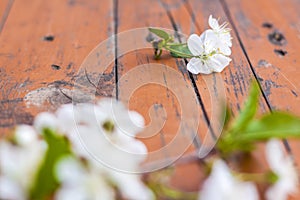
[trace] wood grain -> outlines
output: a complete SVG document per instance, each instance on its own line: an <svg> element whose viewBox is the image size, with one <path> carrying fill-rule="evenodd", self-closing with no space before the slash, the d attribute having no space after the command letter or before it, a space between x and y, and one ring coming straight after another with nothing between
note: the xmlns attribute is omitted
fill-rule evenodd
<svg viewBox="0 0 300 200"><path fill-rule="evenodd" d="M297 78L300 74L300 72L297 68L299 59L298 53L300 48L299 41L299 21L300 17L296 9L299 5L294 1L254 1L250 3L246 1L242 2L231 0L226 0L234 23L236 24L236 28L246 52L262 86L266 98L272 110L287 110L300 115L300 107L298 106L300 102L299 91L300 85ZM259 14L254 11L259 9L264 11ZM272 27L267 28L266 24L268 24Z"/></svg>
<svg viewBox="0 0 300 200"><path fill-rule="evenodd" d="M31 1L16 0L10 12L0 37L1 89L1 128L7 127L8 128L18 123L31 123L34 114L43 110L51 110L63 103L70 102L70 99L61 93L61 90L69 91L73 87L72 83L83 60L94 47L100 42L113 34L113 7L112 3L101 4L97 1L90 1L86 2L78 1L41 1L37 0ZM40 96L41 100L47 101L48 105L33 106L26 108L23 99L27 93L37 90L35 95ZM114 85L109 81L106 83L112 86L106 87L107 93L111 95ZM37 100L36 96L32 96L31 100ZM108 48L114 48L113 45Z"/></svg>

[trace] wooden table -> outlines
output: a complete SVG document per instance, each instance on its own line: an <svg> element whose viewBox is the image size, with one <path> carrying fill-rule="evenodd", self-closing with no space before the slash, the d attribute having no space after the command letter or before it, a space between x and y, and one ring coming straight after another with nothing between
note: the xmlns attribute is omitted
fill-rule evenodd
<svg viewBox="0 0 300 200"><path fill-rule="evenodd" d="M185 153L192 152L198 148L204 135L211 134L210 126L216 122L212 115L215 105L214 98L222 94L230 105L233 115L237 113L248 94L250 81L255 80L260 83L262 91L260 106L260 113L276 110L287 110L300 116L300 84L297 80L300 76L299 64L300 40L300 0L185 0L123 0L53 0L49 1L37 0L0 0L0 7L0 101L0 127L4 135L15 125L22 123L31 123L36 113L46 110L53 110L59 105L71 102L70 92L79 75L78 70L82 68L83 61L97 44L109 38L105 52L98 52L111 56L112 61L101 76L87 72L89 83L97 88L96 97L114 97L129 103L129 107L143 114L149 126L146 131L156 133L151 137L143 139L150 152L159 150L173 139L177 133L183 112L197 111L199 121L198 136ZM120 56L120 45L126 46L126 40L120 37L120 33L150 26L166 28L186 34L199 33L209 27L207 22L209 14L229 22L233 37L232 62L222 73L205 76L201 75L196 76L188 73L185 60L172 58L165 51L160 61L153 60L153 51L149 49L142 49L129 52ZM175 172L171 179L172 186L187 191L197 191L204 175L196 162L175 166ZM136 67L147 63L166 65L160 70L149 69L144 71L144 76L165 81L161 84L149 84L139 88L128 98L128 86L137 84L139 80L143 80L143 76L126 76ZM253 154L253 158L247 161L246 168L257 171L266 166L263 156L264 147L262 144ZM288 141L284 145L288 153L293 155L297 164L300 164L300 141ZM196 101L190 104L185 101L181 102L176 97L186 94L184 90L171 91L176 87L176 83L182 84L192 95L186 98ZM172 152L162 151L161 158L167 158ZM171 70L181 77L182 82L175 80ZM155 126L160 120L165 120L162 128ZM221 80L221 87L215 87L216 80ZM300 199L300 194L294 198ZM181 103L188 104L183 107Z"/></svg>

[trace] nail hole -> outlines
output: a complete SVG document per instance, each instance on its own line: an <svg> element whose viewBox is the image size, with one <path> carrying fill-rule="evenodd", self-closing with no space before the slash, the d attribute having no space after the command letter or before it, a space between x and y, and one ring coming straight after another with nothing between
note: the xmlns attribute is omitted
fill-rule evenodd
<svg viewBox="0 0 300 200"><path fill-rule="evenodd" d="M45 41L53 41L54 40L54 36L52 35L46 35L48 36L44 36L43 39Z"/></svg>
<svg viewBox="0 0 300 200"><path fill-rule="evenodd" d="M285 56L287 53L287 51L280 49L274 49L274 51L277 55L281 56Z"/></svg>
<svg viewBox="0 0 300 200"><path fill-rule="evenodd" d="M286 40L283 34L280 32L276 30L275 31L269 34L268 37L269 41L274 44L277 45L282 46L282 45L286 44Z"/></svg>
<svg viewBox="0 0 300 200"><path fill-rule="evenodd" d="M272 24L268 22L264 22L262 25L262 27L270 29L273 27L273 24Z"/></svg>
<svg viewBox="0 0 300 200"><path fill-rule="evenodd" d="M68 70L71 69L71 68L73 64L74 63L70 62L67 67Z"/></svg>
<svg viewBox="0 0 300 200"><path fill-rule="evenodd" d="M60 70L61 67L57 65L53 64L51 65L52 69L56 70Z"/></svg>

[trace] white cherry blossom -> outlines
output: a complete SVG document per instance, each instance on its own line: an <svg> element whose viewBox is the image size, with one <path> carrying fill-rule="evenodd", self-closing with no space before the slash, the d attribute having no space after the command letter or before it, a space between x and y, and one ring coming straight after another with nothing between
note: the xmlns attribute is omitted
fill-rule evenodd
<svg viewBox="0 0 300 200"><path fill-rule="evenodd" d="M224 22L223 24L219 25L218 20L212 17L212 15L210 15L209 18L208 23L209 21L209 26L212 28L207 30L208 31L212 31L216 36L216 41L217 39L216 45L220 52L221 52L225 55L227 55L227 56L231 54L231 50L230 47L232 47L232 38L230 34L230 29L226 27L228 23Z"/></svg>
<svg viewBox="0 0 300 200"><path fill-rule="evenodd" d="M114 189L108 184L107 180L105 180L105 176L98 170L98 171L83 165L79 161L74 158L70 157L63 158L58 164L55 171L58 179L60 181L61 185L58 191L56 192L55 197L56 200L70 200L68 199L77 200L89 199L100 200L104 199L108 200L112 199L111 200L115 199Z"/></svg>
<svg viewBox="0 0 300 200"><path fill-rule="evenodd" d="M136 112L128 110L122 103L113 99L103 98L95 104L84 103L75 105L70 104L62 106L53 114L47 113L43 113L36 117L35 126L39 129L47 128L47 123L54 130L70 139L73 151L77 156L85 158L94 171L100 171L108 177L110 181L114 183L124 197L131 199L141 199L141 195L146 199L153 199L153 194L143 183L140 179L140 175L134 174L128 174L125 172L135 173L139 172L139 164L144 161L147 155L147 148L143 143L135 138L136 134L142 130L144 125L144 120L142 116Z"/></svg>
<svg viewBox="0 0 300 200"><path fill-rule="evenodd" d="M14 142L6 141L4 140L0 142L0 199L26 199L28 196L29 190L34 180L37 170L41 163L47 148L46 142L38 139L39 135L32 127L25 125L21 125L16 128L16 132L14 136Z"/></svg>
<svg viewBox="0 0 300 200"><path fill-rule="evenodd" d="M253 183L249 182L243 182L238 180L231 174L230 170L224 161L220 160L216 160L213 165L212 171L210 175L204 183L203 187L199 194L199 200L242 200L240 199L247 200L258 200L259 198L256 187Z"/></svg>
<svg viewBox="0 0 300 200"><path fill-rule="evenodd" d="M298 174L291 157L284 154L284 150L281 143L277 139L272 139L267 143L266 148L266 157L269 165L273 173L277 174L278 180L267 190L265 195L267 200L283 200L288 199L289 195L294 193L299 189L298 184L299 186Z"/></svg>
<svg viewBox="0 0 300 200"><path fill-rule="evenodd" d="M206 31L199 36L195 34L193 34L188 38L187 43L188 47L190 51L195 57L191 58L191 59L187 65L187 68L191 73L196 74L202 73L205 74L209 74L213 72L220 72L230 63L231 59L218 51L219 46L217 46L218 39L214 33L210 31Z"/></svg>

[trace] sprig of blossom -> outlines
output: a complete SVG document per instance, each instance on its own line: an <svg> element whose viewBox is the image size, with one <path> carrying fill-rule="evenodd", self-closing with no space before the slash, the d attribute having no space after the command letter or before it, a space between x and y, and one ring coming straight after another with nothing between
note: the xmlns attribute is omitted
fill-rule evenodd
<svg viewBox="0 0 300 200"><path fill-rule="evenodd" d="M209 74L213 72L221 72L231 61L230 54L231 56L232 39L229 28L227 28L227 23L219 24L218 20L214 18L210 14L208 22L210 27L211 28L206 30L199 36L195 34L190 35L186 43L173 43L173 37L168 34L162 30L158 29L150 28L149 30L161 38L160 40L152 41L153 46L155 50L155 57L158 58L161 56L163 48L170 51L171 55L176 57L187 58L191 58L187 65L187 68L191 73L196 74L202 73L203 74Z"/></svg>

